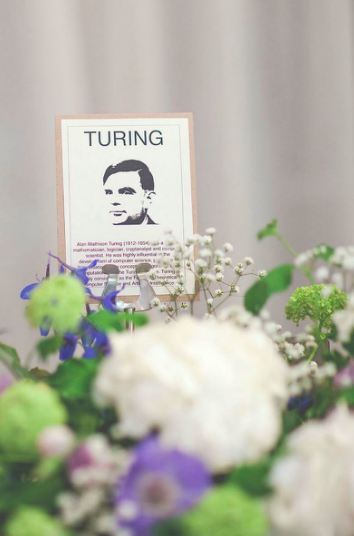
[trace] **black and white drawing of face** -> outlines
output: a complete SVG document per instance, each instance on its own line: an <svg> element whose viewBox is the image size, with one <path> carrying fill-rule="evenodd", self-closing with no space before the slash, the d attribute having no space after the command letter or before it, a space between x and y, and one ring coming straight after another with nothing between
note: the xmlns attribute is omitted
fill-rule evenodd
<svg viewBox="0 0 354 536"><path fill-rule="evenodd" d="M143 188L141 176L137 170L126 170L127 167L138 167L138 164L142 164L147 170L150 173L147 167L138 161L126 161L115 166L111 166L106 172L104 183L104 191L109 215L112 225L124 225L155 224L148 215L148 210L155 192L151 190ZM119 167L119 171L115 170Z"/></svg>

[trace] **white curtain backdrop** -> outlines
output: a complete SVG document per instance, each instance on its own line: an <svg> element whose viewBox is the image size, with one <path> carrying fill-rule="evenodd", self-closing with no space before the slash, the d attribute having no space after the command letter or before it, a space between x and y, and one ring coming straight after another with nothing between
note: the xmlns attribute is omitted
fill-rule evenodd
<svg viewBox="0 0 354 536"><path fill-rule="evenodd" d="M281 229L298 251L305 250L324 240L330 244L353 244L354 161L353 102L353 3L348 0L13 0L0 0L0 196L1 254L0 273L1 297L0 318L1 340L18 348L23 359L38 335L28 327L23 315L24 303L19 298L19 291L44 273L47 251L56 252L56 216L54 116L62 114L149 112L194 112L195 126L199 230L215 225L219 241L233 242L235 264L247 254L255 258L257 268L270 268L276 264L290 260L290 255L275 241L257 243L256 232L274 217L279 219ZM272 299L270 310L282 323L285 295Z"/></svg>

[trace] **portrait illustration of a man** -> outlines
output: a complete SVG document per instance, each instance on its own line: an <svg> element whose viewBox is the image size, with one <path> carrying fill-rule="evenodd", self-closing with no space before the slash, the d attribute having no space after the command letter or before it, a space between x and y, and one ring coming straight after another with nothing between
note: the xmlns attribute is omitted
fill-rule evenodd
<svg viewBox="0 0 354 536"><path fill-rule="evenodd" d="M141 161L137 160L125 160L117 164L109 166L106 170L103 178L103 182L105 197L108 203L108 208L110 219L112 225L137 225L156 224L147 213L155 195L154 186L154 178L147 165Z"/></svg>

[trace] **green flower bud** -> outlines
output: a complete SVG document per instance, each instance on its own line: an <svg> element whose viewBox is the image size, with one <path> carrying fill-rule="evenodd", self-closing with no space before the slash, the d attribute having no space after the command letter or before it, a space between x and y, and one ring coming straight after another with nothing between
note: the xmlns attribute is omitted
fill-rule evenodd
<svg viewBox="0 0 354 536"><path fill-rule="evenodd" d="M67 416L65 407L61 403L58 394L52 389L46 385L40 383L36 384L26 380L22 380L14 384L5 391L0 397L0 449L4 452L9 454L26 455L32 456L37 454L36 444L39 433L49 426L63 424L66 422Z"/></svg>
<svg viewBox="0 0 354 536"><path fill-rule="evenodd" d="M195 509L190 511L179 519L182 532L185 536L263 536L267 533L268 524L265 512L260 501L245 494L241 489L228 485L214 488Z"/></svg>
<svg viewBox="0 0 354 536"><path fill-rule="evenodd" d="M305 319L306 317L310 318L313 322L317 322L324 329L330 330L332 323L332 316L335 311L345 308L348 298L347 294L339 289L334 285L321 285L314 285L297 288L290 297L285 309L286 314L286 318L291 320L298 326L300 321Z"/></svg>
<svg viewBox="0 0 354 536"><path fill-rule="evenodd" d="M72 332L76 330L81 317L82 309L86 302L86 295L82 284L79 279L72 276L60 275L54 278L49 278L43 281L33 292L30 299L29 305L26 310L26 314L30 322L34 326L42 326L50 324L58 333Z"/></svg>
<svg viewBox="0 0 354 536"><path fill-rule="evenodd" d="M7 522L5 526L5 536L70 536L70 533L56 520L40 509L33 507L22 507L14 513Z"/></svg>

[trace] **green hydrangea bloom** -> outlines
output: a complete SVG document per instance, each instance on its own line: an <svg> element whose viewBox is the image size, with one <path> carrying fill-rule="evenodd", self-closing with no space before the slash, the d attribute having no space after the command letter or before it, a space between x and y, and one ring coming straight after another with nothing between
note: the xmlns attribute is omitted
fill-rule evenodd
<svg viewBox="0 0 354 536"><path fill-rule="evenodd" d="M260 501L247 495L239 488L228 485L214 488L195 509L190 511L179 519L183 536L264 536L267 532L268 524L265 512Z"/></svg>
<svg viewBox="0 0 354 536"><path fill-rule="evenodd" d="M56 520L40 509L33 507L22 507L10 517L5 526L5 536L70 536L70 533Z"/></svg>
<svg viewBox="0 0 354 536"><path fill-rule="evenodd" d="M86 296L84 288L80 280L72 276L58 275L57 277L45 279L33 292L30 299L29 305L26 310L26 314L30 322L34 326L43 326L50 322L53 328L59 333L72 332L76 330L80 320L82 309L86 302Z"/></svg>
<svg viewBox="0 0 354 536"><path fill-rule="evenodd" d="M297 288L290 297L285 309L286 314L286 318L291 320L298 326L300 321L308 317L322 329L330 330L332 323L332 316L335 311L345 308L348 298L347 294L339 289L334 285L321 285L314 285ZM322 291L326 288L332 291L325 297Z"/></svg>
<svg viewBox="0 0 354 536"><path fill-rule="evenodd" d="M52 389L44 384L23 380L14 384L3 393L0 398L0 448L4 452L10 454L27 455L31 456L36 455L37 451L36 446L38 434L44 429L49 426L63 424L66 422L67 416L66 409L61 403L58 394Z"/></svg>

